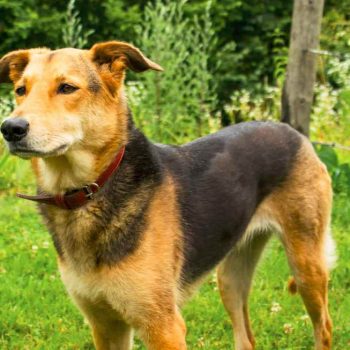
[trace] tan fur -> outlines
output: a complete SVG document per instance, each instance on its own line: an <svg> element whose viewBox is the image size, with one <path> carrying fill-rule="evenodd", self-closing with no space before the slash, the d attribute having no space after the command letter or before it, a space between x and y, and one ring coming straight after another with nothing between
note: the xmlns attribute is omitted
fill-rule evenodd
<svg viewBox="0 0 350 350"><path fill-rule="evenodd" d="M328 278L327 258L325 254L325 248L330 218L332 199L331 182L324 165L318 160L309 143L305 142L299 155L299 159L286 187L273 194L274 208L279 216L279 220L284 229L282 240L285 246L288 260L294 274L299 292L303 299L314 325L316 341L316 349L331 349L331 322L327 306L328 302L327 290Z"/></svg>

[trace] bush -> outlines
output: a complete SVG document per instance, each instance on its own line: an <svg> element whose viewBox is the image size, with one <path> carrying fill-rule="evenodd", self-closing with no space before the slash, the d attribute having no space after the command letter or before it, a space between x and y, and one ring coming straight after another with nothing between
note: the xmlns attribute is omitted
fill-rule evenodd
<svg viewBox="0 0 350 350"><path fill-rule="evenodd" d="M281 99L281 89L278 87L265 85L261 93L260 94L244 89L235 91L231 97L230 101L231 102L225 105L225 111L229 118L231 123L235 123L245 121L252 121L256 120L261 121L277 121L280 119Z"/></svg>
<svg viewBox="0 0 350 350"><path fill-rule="evenodd" d="M320 145L316 147L316 151L321 159L327 167L329 173L332 179L333 189L336 194L342 194L348 196L350 195L350 165L348 161L346 162L341 161L339 156L335 150L332 147Z"/></svg>
<svg viewBox="0 0 350 350"><path fill-rule="evenodd" d="M163 142L178 143L209 133L213 129L217 129L216 122L210 114L216 102L214 80L208 65L211 52L215 46L215 34L211 24L210 15L210 1L202 17L195 16L193 20L185 19L184 14L185 0L175 2L157 0L154 4L150 3L146 6L143 25L137 28L139 40L136 44L153 60L164 67L164 73L150 72L143 74L138 82L129 83L129 100L136 119L138 123L150 138Z"/></svg>
<svg viewBox="0 0 350 350"><path fill-rule="evenodd" d="M89 36L94 32L93 30L83 31L83 28L79 14L79 12L75 9L75 5L76 1L74 0L70 0L67 5L67 9L65 17L65 23L62 29L63 39L63 43L65 47L81 48L81 49L87 46Z"/></svg>

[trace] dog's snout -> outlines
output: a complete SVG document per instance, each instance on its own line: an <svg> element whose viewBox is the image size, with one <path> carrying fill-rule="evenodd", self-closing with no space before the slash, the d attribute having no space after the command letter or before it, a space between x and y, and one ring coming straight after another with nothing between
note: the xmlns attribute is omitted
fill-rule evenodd
<svg viewBox="0 0 350 350"><path fill-rule="evenodd" d="M22 118L13 118L6 120L2 123L1 128L1 132L6 140L10 142L19 141L24 138L27 134L29 129L29 123L26 119Z"/></svg>

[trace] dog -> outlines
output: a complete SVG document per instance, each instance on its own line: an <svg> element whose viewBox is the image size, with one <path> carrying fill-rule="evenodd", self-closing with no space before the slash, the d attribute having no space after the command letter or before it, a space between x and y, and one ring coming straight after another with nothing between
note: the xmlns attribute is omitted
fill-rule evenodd
<svg viewBox="0 0 350 350"><path fill-rule="evenodd" d="M51 234L58 254L58 263L62 279L70 295L91 326L94 343L98 350L126 350L132 348L133 330L137 332L149 350L186 350L186 327L179 309L204 278L216 267L220 294L224 305L232 321L236 350L254 350L255 342L248 317L248 296L256 264L272 232L276 232L283 244L294 279L290 282L290 291L299 291L313 324L316 350L331 349L332 325L328 310L327 285L334 249L330 228L332 193L330 177L306 138L285 124L266 122L249 122L227 127L218 132L178 147L151 143L134 125L124 92L123 84L126 68L139 72L148 70L162 71L162 67L149 59L138 49L128 43L112 41L96 44L89 50L67 48L52 51L42 48L10 52L0 60L0 83L14 83L17 107L0 127L11 154L31 160L38 185L37 196L18 195L23 198L37 202Z"/></svg>

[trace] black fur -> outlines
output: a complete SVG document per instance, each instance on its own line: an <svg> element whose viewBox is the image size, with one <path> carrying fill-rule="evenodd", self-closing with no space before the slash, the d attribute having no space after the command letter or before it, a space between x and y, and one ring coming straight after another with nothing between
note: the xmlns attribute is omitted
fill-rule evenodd
<svg viewBox="0 0 350 350"><path fill-rule="evenodd" d="M93 94L97 94L101 89L102 87L102 83L99 78L97 74L91 67L83 56L79 56L79 63L84 66L85 72L86 70L88 84L88 88Z"/></svg>
<svg viewBox="0 0 350 350"><path fill-rule="evenodd" d="M109 240L108 246L104 243L99 247L97 258L98 264L108 264L110 265L119 261L124 257L130 254L137 248L144 230L144 218L149 202L157 187L161 182L162 176L160 167L156 159L156 155L152 154L151 144L147 140L137 129L133 129L130 141L126 148L124 158L120 167L109 183L101 194L108 203L108 217L104 217L110 222L117 213L123 210L127 204L129 200L135 200L139 194L143 197L140 204L139 211L134 215L130 215L124 229L117 232ZM140 189L142 193L139 193Z"/></svg>

